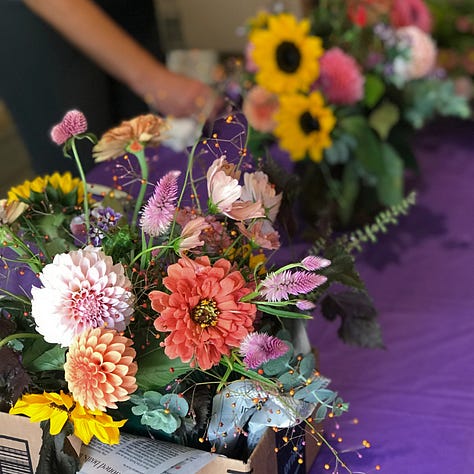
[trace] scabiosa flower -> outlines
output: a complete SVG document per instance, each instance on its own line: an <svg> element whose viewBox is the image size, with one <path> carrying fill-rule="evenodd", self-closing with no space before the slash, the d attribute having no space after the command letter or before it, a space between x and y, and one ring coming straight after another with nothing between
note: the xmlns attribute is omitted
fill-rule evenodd
<svg viewBox="0 0 474 474"><path fill-rule="evenodd" d="M75 217L71 220L70 227L71 232L75 238L75 240L78 245L82 245L86 244L88 235L93 246L98 247L100 246L105 235L111 228L115 227L122 216L123 215L109 207L104 208L100 206L91 210L89 222L89 232L87 232L84 214Z"/></svg>
<svg viewBox="0 0 474 474"><path fill-rule="evenodd" d="M319 269L328 267L331 263L331 261L327 259L321 257L310 255L302 259L301 263L304 268L309 271L314 271Z"/></svg>
<svg viewBox="0 0 474 474"><path fill-rule="evenodd" d="M62 145L69 139L76 135L78 135L87 131L87 120L83 113L77 110L72 110L67 112L61 122L53 127L51 131L51 139L58 145Z"/></svg>
<svg viewBox="0 0 474 474"><path fill-rule="evenodd" d="M173 219L176 208L175 204L178 196L178 188L177 179L182 172L174 170L169 172L161 178L155 187L154 193L148 201L144 209L141 217L140 224L144 232L151 236L156 237L167 231Z"/></svg>
<svg viewBox="0 0 474 474"><path fill-rule="evenodd" d="M312 291L326 281L327 277L313 273L302 271L297 271L293 272L287 271L270 273L261 284L260 295L264 297L267 301L275 302L289 299L290 295L306 294Z"/></svg>
<svg viewBox="0 0 474 474"><path fill-rule="evenodd" d="M153 114L148 114L139 116L127 121L123 121L120 125L107 131L93 149L93 155L96 162L100 162L118 157L124 154L126 151L135 152L141 151L145 145L154 146L158 145L162 139L161 133L167 128L165 120Z"/></svg>
<svg viewBox="0 0 474 474"><path fill-rule="evenodd" d="M275 127L276 123L273 117L278 108L278 99L277 95L268 91L264 88L257 85L248 92L243 101L242 110L249 123L255 130L266 133L271 133Z"/></svg>
<svg viewBox="0 0 474 474"><path fill-rule="evenodd" d="M112 258L104 254L100 249L89 246L83 249L56 255L52 263L45 266L39 277L43 287L32 287L32 315L37 326L37 331L42 334L47 342L59 343L63 346L68 346L73 338L88 328L106 327L124 331L129 322L133 311L134 297L130 290L132 284L125 274L121 263L113 264Z"/></svg>
<svg viewBox="0 0 474 474"><path fill-rule="evenodd" d="M244 362L247 367L254 370L269 360L275 359L285 354L289 350L289 346L279 338L262 333L252 333L247 335L240 345L240 352L244 357Z"/></svg>
<svg viewBox="0 0 474 474"><path fill-rule="evenodd" d="M322 91L329 103L350 105L355 103L362 99L364 92L364 78L357 63L353 57L344 52L339 48L335 47L326 51L320 60L320 76L316 84Z"/></svg>
<svg viewBox="0 0 474 474"><path fill-rule="evenodd" d="M165 354L171 359L179 358L193 367L197 366L205 371L218 363L223 355L229 355L232 348L238 347L247 334L252 331L256 312L256 306L239 300L251 292L240 272L231 270L231 263L225 259L219 259L212 266L208 257L204 256L193 260L185 257L179 259L177 263L168 267L168 275L162 281L171 294L160 291L152 291L149 295L153 309L160 314L153 323L157 330L170 333L162 343L165 348Z"/></svg>
<svg viewBox="0 0 474 474"><path fill-rule="evenodd" d="M89 328L74 339L69 348L64 366L65 376L70 391L75 399L83 406L88 409L106 411L106 408L117 408L116 402L121 402L130 399L129 394L134 392L137 388L135 376L138 367L134 360L136 353L132 346L132 340L120 335L116 331L102 328Z"/></svg>
<svg viewBox="0 0 474 474"><path fill-rule="evenodd" d="M393 27L398 28L408 26L415 26L427 33L431 32L432 24L432 18L429 9L423 0L393 0L390 15L390 22Z"/></svg>

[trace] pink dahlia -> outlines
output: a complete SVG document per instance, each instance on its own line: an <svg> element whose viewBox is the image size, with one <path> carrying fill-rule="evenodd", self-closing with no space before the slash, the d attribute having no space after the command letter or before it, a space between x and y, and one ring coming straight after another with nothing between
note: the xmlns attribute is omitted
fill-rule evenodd
<svg viewBox="0 0 474 474"><path fill-rule="evenodd" d="M111 257L104 254L100 249L89 246L84 249L56 255L52 263L45 266L39 277L43 287L32 287L32 315L35 320L38 332L43 335L46 341L68 346L74 337L89 328L103 327L114 328L118 331L124 331L129 322L133 311L134 297L130 290L132 284L125 274L123 266L119 263L114 265Z"/></svg>
<svg viewBox="0 0 474 474"><path fill-rule="evenodd" d="M51 131L51 137L54 142L59 145L63 144L70 138L76 135L83 133L87 131L87 121L83 113L77 110L72 110L67 112L61 122L53 127Z"/></svg>
<svg viewBox="0 0 474 474"><path fill-rule="evenodd" d="M262 87L257 85L251 89L246 96L243 103L242 110L249 123L255 130L266 133L270 133L274 130L276 123L273 116L278 109L279 104L277 95L268 91Z"/></svg>
<svg viewBox="0 0 474 474"><path fill-rule="evenodd" d="M168 266L168 276L163 279L164 286L172 293L152 291L149 295L153 309L160 314L154 323L156 330L170 333L163 342L166 355L172 359L179 358L185 363L190 362L192 367L197 366L205 371L218 363L223 355L229 355L231 348L238 347L243 339L252 331L257 308L251 303L240 302L241 298L251 292L240 272L231 270L231 263L225 259L221 259L211 265L209 257L205 256L192 260L186 257L178 259L178 263Z"/></svg>
<svg viewBox="0 0 474 474"><path fill-rule="evenodd" d="M407 26L396 30L396 35L399 42L406 45L409 49L409 55L408 59L402 58L397 58L394 62L394 70L396 74L406 80L418 79L424 77L433 71L436 65L437 51L435 44L430 36L415 26Z"/></svg>
<svg viewBox="0 0 474 474"><path fill-rule="evenodd" d="M396 28L408 26L415 26L427 33L430 33L432 28L432 19L431 14L427 6L423 0L393 0L390 16L391 25Z"/></svg>
<svg viewBox="0 0 474 474"><path fill-rule="evenodd" d="M134 360L136 353L132 346L132 340L120 335L116 331L102 328L89 328L73 340L69 348L64 366L65 379L68 383L68 387L74 398L78 403L88 409L106 411L106 408L117 408L116 402L121 402L130 399L129 394L134 392L137 388L135 376L138 367Z"/></svg>
<svg viewBox="0 0 474 474"><path fill-rule="evenodd" d="M350 105L362 99L364 92L364 78L357 63L353 57L345 53L340 49L336 47L326 51L320 60L320 76L317 83L329 103L340 104Z"/></svg>
<svg viewBox="0 0 474 474"><path fill-rule="evenodd" d="M285 354L289 350L289 346L285 342L278 338L264 333L251 333L243 340L240 346L240 351L244 358L244 362L248 368L255 369L269 360L275 359Z"/></svg>

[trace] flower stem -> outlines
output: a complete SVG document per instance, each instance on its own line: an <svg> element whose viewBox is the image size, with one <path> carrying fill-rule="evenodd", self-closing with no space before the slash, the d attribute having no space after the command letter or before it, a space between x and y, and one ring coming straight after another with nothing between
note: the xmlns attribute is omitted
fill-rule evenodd
<svg viewBox="0 0 474 474"><path fill-rule="evenodd" d="M82 182L84 194L84 199L83 203L85 224L86 228L87 236L87 243L90 244L90 222L89 209L88 196L87 183L84 172L78 153L75 141L74 135L71 139L71 147L74 157L79 174Z"/></svg>
<svg viewBox="0 0 474 474"><path fill-rule="evenodd" d="M43 337L39 334L35 333L15 333L17 334L12 334L0 340L0 348L2 347L11 341L18 339L33 338L39 338Z"/></svg>
<svg viewBox="0 0 474 474"><path fill-rule="evenodd" d="M141 177L141 184L139 193L136 202L132 221L132 225L137 226L139 212L143 203L144 198L146 190L148 183L148 178L149 172L145 154L145 150L143 147L141 150L134 153L138 161L140 167Z"/></svg>

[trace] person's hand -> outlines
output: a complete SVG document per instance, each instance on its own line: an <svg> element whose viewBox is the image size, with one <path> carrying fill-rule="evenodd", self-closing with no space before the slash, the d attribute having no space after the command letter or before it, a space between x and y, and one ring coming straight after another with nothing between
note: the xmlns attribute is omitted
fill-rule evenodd
<svg viewBox="0 0 474 474"><path fill-rule="evenodd" d="M164 115L172 116L177 118L186 117L192 117L203 123L208 119L213 119L223 107L224 99L215 92L211 87L200 81L165 69L156 79L154 86L145 98L151 107L157 110Z"/></svg>

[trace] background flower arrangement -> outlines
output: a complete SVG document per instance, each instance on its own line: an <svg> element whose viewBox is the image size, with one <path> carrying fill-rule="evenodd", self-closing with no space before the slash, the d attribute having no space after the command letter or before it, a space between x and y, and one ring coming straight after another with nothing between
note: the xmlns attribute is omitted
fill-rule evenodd
<svg viewBox="0 0 474 474"><path fill-rule="evenodd" d="M430 35L431 16L423 0L320 0L302 21L289 14L263 12L248 21L248 44L245 54L243 81L243 110L249 122L251 138L249 146L254 153L270 162L272 158L299 176L302 213L311 226L320 227L322 221L344 227L369 221L377 211L403 202L405 169L417 169L416 160L409 146L413 132L437 115L469 116L469 109L465 98L456 95L453 83L443 78L436 66L436 47ZM287 163L280 149L288 154L294 165ZM283 174L273 173L268 169L272 179ZM286 185L281 178L276 184Z"/></svg>
<svg viewBox="0 0 474 474"><path fill-rule="evenodd" d="M323 247L324 256L309 255L300 261L272 268L266 257L280 246L275 220L282 198L263 171L254 168L243 150L232 157L217 155L199 174L197 144L191 149L184 172L178 169L165 173L154 186L149 183L145 146L156 146L166 134L167 122L153 114L137 117L107 132L99 142L88 132L86 119L79 111L70 111L52 131L52 139L63 148L66 156L76 161L82 180L68 174L45 176L12 188L0 208L4 260L0 324L0 398L2 410L29 416L32 422L41 422L44 434L39 472L74 472L80 466L66 447L68 435L74 433L86 445L94 437L107 444L119 443L120 429L145 432L180 443L245 458L268 427L287 428L341 414L349 407L328 385L330 381L317 371L315 358L300 326L319 303L328 316L342 318L341 332L350 341L365 339L367 346L381 346L377 323L348 249L343 240ZM83 173L75 142L84 138L93 142L96 162L134 155L140 169L129 177L140 185L136 199L117 190L92 197ZM339 295L327 291L335 281L357 290ZM9 281L8 274L16 266L26 279ZM355 313L359 318L354 325L349 322ZM371 326L371 337L362 329ZM318 443L324 439L315 433Z"/></svg>

